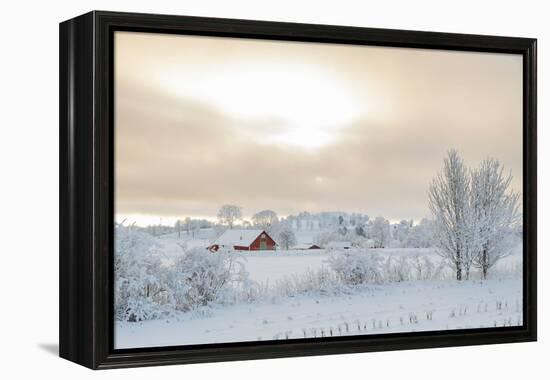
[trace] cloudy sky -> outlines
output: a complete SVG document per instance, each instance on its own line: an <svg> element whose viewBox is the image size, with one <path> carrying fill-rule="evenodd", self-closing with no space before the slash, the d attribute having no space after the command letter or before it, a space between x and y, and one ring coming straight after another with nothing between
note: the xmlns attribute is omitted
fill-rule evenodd
<svg viewBox="0 0 550 380"><path fill-rule="evenodd" d="M429 217L426 193L431 179L441 167L446 150L457 148L470 166L489 156L499 159L513 175L515 191L521 191L522 173L522 56L513 55L307 43L117 32L115 38L116 215L142 224L174 221L185 216L214 218L221 204L230 203L242 206L245 217L268 207L282 216L305 211L336 211L363 212L373 216L381 215L391 220Z"/></svg>

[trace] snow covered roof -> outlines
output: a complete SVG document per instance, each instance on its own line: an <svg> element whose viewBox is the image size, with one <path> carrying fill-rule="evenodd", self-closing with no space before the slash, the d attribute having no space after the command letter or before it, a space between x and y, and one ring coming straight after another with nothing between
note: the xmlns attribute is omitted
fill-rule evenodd
<svg viewBox="0 0 550 380"><path fill-rule="evenodd" d="M292 249L302 250L306 250L311 248L312 246L319 247L315 244L311 243L299 243L292 247Z"/></svg>
<svg viewBox="0 0 550 380"><path fill-rule="evenodd" d="M342 248L351 247L351 242L332 241L328 243L327 247L330 248Z"/></svg>
<svg viewBox="0 0 550 380"><path fill-rule="evenodd" d="M225 231L216 241L215 243L220 245L231 246L247 246L251 245L254 241L265 230L255 229L231 229Z"/></svg>

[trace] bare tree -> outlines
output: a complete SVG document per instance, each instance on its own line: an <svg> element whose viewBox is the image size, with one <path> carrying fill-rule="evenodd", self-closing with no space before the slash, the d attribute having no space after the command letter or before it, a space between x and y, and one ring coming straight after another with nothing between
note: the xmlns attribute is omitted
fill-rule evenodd
<svg viewBox="0 0 550 380"><path fill-rule="evenodd" d="M456 273L456 280L462 280L464 264L471 257L467 239L468 200L470 181L468 171L456 150L451 150L445 159L443 169L433 180L429 189L429 206L434 218L435 243L441 256L448 260L452 265Z"/></svg>
<svg viewBox="0 0 550 380"><path fill-rule="evenodd" d="M511 251L506 239L519 224L521 220L519 209L519 195L509 189L512 179L511 174L505 175L503 168L497 160L489 158L481 163L478 169L471 172L471 196L470 205L473 217L471 223L474 229L475 235L476 254L473 261L474 265L481 271L482 278L486 280L488 271L492 266L502 258L509 255Z"/></svg>
<svg viewBox="0 0 550 380"><path fill-rule="evenodd" d="M234 205L223 205L220 209L217 215L220 224L225 225L232 229L236 221L242 218L242 210L240 206Z"/></svg>
<svg viewBox="0 0 550 380"><path fill-rule="evenodd" d="M295 245L297 241L296 237L292 229L288 228L283 228L279 233L279 243L283 249L287 250L291 247Z"/></svg>
<svg viewBox="0 0 550 380"><path fill-rule="evenodd" d="M258 212L252 216L252 222L255 227L259 227L267 231L271 231L272 227L273 227L280 222L277 215L274 211L270 210L263 210Z"/></svg>

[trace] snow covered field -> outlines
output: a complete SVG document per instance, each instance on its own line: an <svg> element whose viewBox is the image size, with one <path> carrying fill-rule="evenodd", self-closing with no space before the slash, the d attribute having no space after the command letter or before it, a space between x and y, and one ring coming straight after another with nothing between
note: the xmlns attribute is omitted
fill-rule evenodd
<svg viewBox="0 0 550 380"><path fill-rule="evenodd" d="M442 280L397 282L380 285L362 285L340 294L329 295L317 292L288 297L278 295L248 303L244 302L231 305L212 305L192 312L182 313L175 319L137 322L116 322L115 332L115 347L120 348L143 347L145 341L150 346L184 345L229 342L366 334L506 326L514 326L522 323L522 284L520 278L521 256L520 249L514 255L502 260L494 271L495 276L485 281L474 280L458 282L452 278L452 272ZM271 288L284 279L324 268L328 270L327 260L330 252L323 250L251 252L240 254L251 279L267 288ZM442 259L431 249L404 248L400 249L373 249L367 250L384 258L416 257L427 257L436 264ZM174 239L163 239L163 251L167 262L179 255L182 249Z"/></svg>
<svg viewBox="0 0 550 380"><path fill-rule="evenodd" d="M515 326L522 323L522 286L520 280L497 280L460 282L450 281L397 283L380 286L367 286L349 295L337 296L315 296L307 295L290 298L278 298L271 302L233 305L208 309L199 314L190 314L175 320L158 320L133 323L116 322L116 348L142 347L144 342L151 346L185 345L227 342L307 338L313 337L422 331L488 327Z"/></svg>
<svg viewBox="0 0 550 380"><path fill-rule="evenodd" d="M323 249L317 250L297 250L251 253L247 253L243 255L246 265L252 279L259 282L273 284L278 280L282 280L285 276L299 275L309 270L312 271L327 267L326 262L329 253ZM368 251L385 257L390 256L395 257L420 255L428 257L435 262L438 262L442 259L435 253L433 249L371 249Z"/></svg>

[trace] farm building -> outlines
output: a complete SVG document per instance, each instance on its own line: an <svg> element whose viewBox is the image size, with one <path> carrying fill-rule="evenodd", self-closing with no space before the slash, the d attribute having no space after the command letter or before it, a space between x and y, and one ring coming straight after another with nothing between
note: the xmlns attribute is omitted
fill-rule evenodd
<svg viewBox="0 0 550 380"><path fill-rule="evenodd" d="M309 243L301 243L292 247L292 249L297 250L310 250L321 249L321 247L315 244Z"/></svg>
<svg viewBox="0 0 550 380"><path fill-rule="evenodd" d="M226 230L214 243L210 248L211 251L216 251L220 248L232 248L236 250L245 251L272 250L276 249L277 244L269 235L266 231L262 230L234 229Z"/></svg>
<svg viewBox="0 0 550 380"><path fill-rule="evenodd" d="M349 249L353 246L351 246L351 242L339 241L332 241L327 244L327 248L330 249Z"/></svg>

